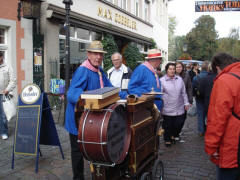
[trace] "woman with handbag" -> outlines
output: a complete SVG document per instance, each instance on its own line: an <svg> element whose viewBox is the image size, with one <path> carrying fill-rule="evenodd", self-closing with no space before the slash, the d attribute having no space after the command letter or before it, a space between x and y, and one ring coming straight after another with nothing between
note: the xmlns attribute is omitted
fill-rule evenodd
<svg viewBox="0 0 240 180"><path fill-rule="evenodd" d="M11 66L6 64L4 61L4 52L2 51L0 51L0 134L1 138L5 140L8 139L8 124L7 120L3 107L4 96L8 95L12 92L16 85L16 78L14 74Z"/></svg>

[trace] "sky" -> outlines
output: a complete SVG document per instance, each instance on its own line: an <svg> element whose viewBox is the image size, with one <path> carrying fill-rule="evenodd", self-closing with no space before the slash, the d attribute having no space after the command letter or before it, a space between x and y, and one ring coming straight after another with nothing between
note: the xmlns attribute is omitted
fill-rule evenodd
<svg viewBox="0 0 240 180"><path fill-rule="evenodd" d="M177 26L176 25L175 35L185 35L194 27L195 27L194 23L200 16L204 15L208 15L212 16L215 20L216 24L215 28L218 33L220 38L224 37L228 37L231 28L236 28L240 27L240 11L234 11L236 12L231 11L219 12L195 12L195 1L204 1L202 0L170 0L168 4L168 14L172 16L176 16ZM213 0L209 0L207 1L211 1Z"/></svg>

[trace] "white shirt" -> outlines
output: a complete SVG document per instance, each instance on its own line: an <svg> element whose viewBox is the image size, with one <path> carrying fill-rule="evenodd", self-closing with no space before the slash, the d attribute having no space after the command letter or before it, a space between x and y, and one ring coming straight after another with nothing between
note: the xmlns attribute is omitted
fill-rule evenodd
<svg viewBox="0 0 240 180"><path fill-rule="evenodd" d="M114 68L114 70L112 72L110 79L111 82L114 87L118 87L121 88L121 83L123 72L123 65L121 65L121 66L118 70Z"/></svg>

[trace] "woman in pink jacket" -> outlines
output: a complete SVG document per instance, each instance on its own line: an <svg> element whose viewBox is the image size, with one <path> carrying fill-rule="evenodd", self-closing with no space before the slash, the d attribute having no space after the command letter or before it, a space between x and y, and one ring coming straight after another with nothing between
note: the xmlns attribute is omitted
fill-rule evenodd
<svg viewBox="0 0 240 180"><path fill-rule="evenodd" d="M175 63L168 63L165 68L166 74L161 78L160 79L162 86L162 90L164 94L162 97L164 102L162 114L163 114L163 127L165 130L164 136L165 144L168 147L175 143L175 138L179 133L180 130L181 132L181 125L184 120L185 116L185 110L188 110L189 106L189 103L188 98L186 93L186 89L183 81L181 77L175 75L176 67Z"/></svg>

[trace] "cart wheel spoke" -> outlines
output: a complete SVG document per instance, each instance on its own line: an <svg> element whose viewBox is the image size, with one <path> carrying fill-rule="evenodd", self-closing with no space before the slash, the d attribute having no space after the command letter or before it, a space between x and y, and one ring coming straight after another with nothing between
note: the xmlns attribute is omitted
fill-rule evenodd
<svg viewBox="0 0 240 180"><path fill-rule="evenodd" d="M151 180L151 176L149 172L144 172L141 177L140 180Z"/></svg>
<svg viewBox="0 0 240 180"><path fill-rule="evenodd" d="M158 160L155 160L152 170L152 180L163 180L164 178L164 169L163 164L161 160L157 159Z"/></svg>

